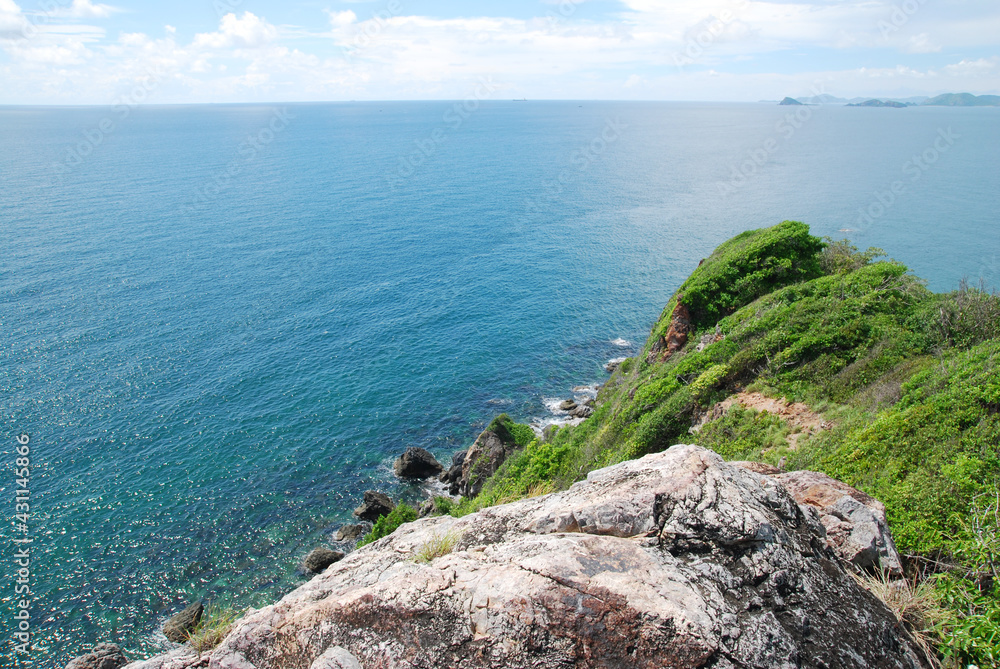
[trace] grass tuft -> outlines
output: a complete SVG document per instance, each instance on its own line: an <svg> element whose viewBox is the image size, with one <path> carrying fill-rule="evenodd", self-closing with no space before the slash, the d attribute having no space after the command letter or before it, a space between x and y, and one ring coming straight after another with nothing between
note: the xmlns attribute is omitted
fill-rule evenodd
<svg viewBox="0 0 1000 669"><path fill-rule="evenodd" d="M434 534L418 548L414 557L414 561L420 563L430 563L436 558L450 554L461 538L459 533L453 531L449 531L443 534Z"/></svg>
<svg viewBox="0 0 1000 669"><path fill-rule="evenodd" d="M210 606L196 628L188 637L188 642L196 652L201 653L214 649L222 642L232 629L236 621L243 615L245 611L231 607L214 607Z"/></svg>

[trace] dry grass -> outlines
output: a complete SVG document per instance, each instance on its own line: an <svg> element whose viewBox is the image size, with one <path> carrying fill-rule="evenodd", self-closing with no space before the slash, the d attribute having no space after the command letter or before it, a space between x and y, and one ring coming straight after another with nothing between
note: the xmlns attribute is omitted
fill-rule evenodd
<svg viewBox="0 0 1000 669"><path fill-rule="evenodd" d="M196 628L188 637L188 642L194 650L200 653L214 649L222 642L232 629L235 622L243 615L244 611L229 607L215 608L210 607Z"/></svg>
<svg viewBox="0 0 1000 669"><path fill-rule="evenodd" d="M904 579L891 580L887 573L879 573L875 575L863 574L852 574L855 580L863 587L884 603L910 635L913 641L923 654L931 667L936 669L942 666L935 649L940 641L940 630L943 622L948 618L948 614L941 604L939 595L929 582L911 582Z"/></svg>
<svg viewBox="0 0 1000 669"><path fill-rule="evenodd" d="M429 563L435 559L451 553L462 536L458 533L453 531L449 531L443 534L434 534L417 549L413 561L420 563Z"/></svg>

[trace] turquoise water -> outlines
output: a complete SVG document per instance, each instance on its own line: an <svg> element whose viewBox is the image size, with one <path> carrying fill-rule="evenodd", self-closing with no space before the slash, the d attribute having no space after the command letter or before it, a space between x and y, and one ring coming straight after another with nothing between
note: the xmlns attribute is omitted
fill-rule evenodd
<svg viewBox="0 0 1000 669"><path fill-rule="evenodd" d="M605 360L635 351L674 289L715 245L740 231L792 219L807 221L815 232L886 248L938 290L952 289L964 275L1000 284L1000 114L994 109L915 108L895 110L824 107L797 113L770 105L494 102L455 108L455 103L374 103L337 105L142 107L128 113L98 108L0 108L0 371L3 471L0 490L13 518L15 435L31 435L32 624L38 666L59 666L89 642L116 641L137 657L161 646L154 629L182 604L198 596L242 605L267 603L301 582L296 562L348 518L364 489L375 486L405 497L421 494L391 478L391 460L409 445L425 446L445 461L501 410L521 420L549 420L546 399L570 396L572 386L603 381ZM11 657L12 618L4 616L2 657ZM13 584L7 580L0 598L12 612ZM17 535L4 525L4 546Z"/></svg>

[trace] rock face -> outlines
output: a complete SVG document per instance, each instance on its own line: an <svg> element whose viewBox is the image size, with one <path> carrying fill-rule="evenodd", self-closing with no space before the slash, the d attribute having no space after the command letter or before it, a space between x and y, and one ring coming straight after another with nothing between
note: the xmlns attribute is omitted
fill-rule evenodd
<svg viewBox="0 0 1000 669"><path fill-rule="evenodd" d="M449 492L453 495L458 494L464 461L466 456L467 450L463 450L455 453L452 460L452 465L439 476L439 481L449 485Z"/></svg>
<svg viewBox="0 0 1000 669"><path fill-rule="evenodd" d="M859 569L887 571L897 576L903 573L901 560L890 533L883 504L870 496L824 474L807 471L796 471L773 476L789 491L799 504L807 505L816 509L825 528L828 542L841 558L853 564Z"/></svg>
<svg viewBox="0 0 1000 669"><path fill-rule="evenodd" d="M201 619L203 614L204 608L202 602L196 602L185 609L168 620L163 627L163 631L167 639L176 643L183 643L187 641L189 635L194 631Z"/></svg>
<svg viewBox="0 0 1000 669"><path fill-rule="evenodd" d="M402 455L398 457L394 464L394 472L398 477L407 478L424 479L439 475L444 469L443 465L435 459L433 455L425 449L417 447L409 447Z"/></svg>
<svg viewBox="0 0 1000 669"><path fill-rule="evenodd" d="M93 650L72 660L66 665L66 669L120 669L126 665L128 661L120 647L111 643L102 643L96 645Z"/></svg>
<svg viewBox="0 0 1000 669"><path fill-rule="evenodd" d="M369 490L364 493L362 505L354 510L354 515L359 518L373 523L378 520L381 516L387 515L393 510L395 506L391 499L383 493L373 490Z"/></svg>
<svg viewBox="0 0 1000 669"><path fill-rule="evenodd" d="M697 446L682 446L595 472L568 490L487 509L459 519L444 515L403 525L393 534L356 551L275 604L246 615L210 657L211 669L324 669L361 666L366 669L631 667L638 668L788 669L797 668L854 669L923 667L887 608L853 581L826 541L824 527L812 506L800 506L776 479L724 463L718 455ZM425 563L413 560L417 550L447 534L458 538L451 552Z"/></svg>
<svg viewBox="0 0 1000 669"><path fill-rule="evenodd" d="M671 316L671 321L667 333L659 337L651 349L647 357L648 362L664 361L683 348L687 342L691 327L691 316L687 307L681 302L682 296L678 296L678 301Z"/></svg>
<svg viewBox="0 0 1000 669"><path fill-rule="evenodd" d="M500 430L494 431L488 429L483 431L472 446L467 451L462 462L462 468L461 475L449 492L453 494L459 494L471 498L479 494L485 482L518 448L513 438L502 426L498 426Z"/></svg>
<svg viewBox="0 0 1000 669"><path fill-rule="evenodd" d="M344 557L344 553L323 547L317 547L310 552L304 559L301 566L303 570L312 573L319 573Z"/></svg>

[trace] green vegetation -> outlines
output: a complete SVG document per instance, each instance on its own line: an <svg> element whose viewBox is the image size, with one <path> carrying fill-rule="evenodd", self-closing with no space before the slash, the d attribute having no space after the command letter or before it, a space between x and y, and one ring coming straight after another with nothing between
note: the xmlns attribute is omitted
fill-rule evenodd
<svg viewBox="0 0 1000 669"><path fill-rule="evenodd" d="M451 553L460 539L459 533L449 531L443 534L435 534L418 548L414 557L414 561L420 563L429 563L435 559Z"/></svg>
<svg viewBox="0 0 1000 669"><path fill-rule="evenodd" d="M435 498L435 512L460 516L487 507L568 487L593 470L685 442L697 442L727 457L823 471L884 501L896 543L907 559L911 582L905 589L870 576L863 584L888 602L906 628L947 666L995 666L1000 658L1000 379L1000 298L982 285L971 288L965 281L952 294L935 294L879 248L860 251L849 242L815 239L803 223L785 222L772 228L746 232L721 245L680 287L653 328L642 355L624 361L600 391L593 416L576 427L562 427L547 440L538 439L531 429L501 414L487 427L517 449L472 499ZM807 404L833 428L791 438L792 428L778 417L736 405L722 412L716 404L743 390ZM678 303L688 308L691 329L685 347L664 361L647 353L668 330ZM376 541L418 514L402 504L380 520L359 545ZM451 551L456 541L446 537L418 552L417 559L428 561ZM699 420L704 423L695 435L690 430Z"/></svg>
<svg viewBox="0 0 1000 669"><path fill-rule="evenodd" d="M598 394L595 414L578 426L561 428L547 441L537 439L504 416L497 421L523 447L487 481L478 497L452 505L447 511L456 516L523 497L566 488L592 470L686 442L700 443L731 459L749 459L826 472L884 501L896 542L911 567L912 587L900 615L910 630L931 639L945 662L994 666L1000 654L1000 594L997 486L1000 472L1000 298L983 287L964 284L951 294L936 294L878 248L860 251L847 241L819 240L802 223L786 222L772 228L746 232L723 244L693 272L666 306L641 355L624 362ZM737 407L706 423L695 436L689 429L722 399L745 390L807 404L834 427L790 440L791 427L775 416ZM688 307L692 328L684 348L663 362L646 354L669 327L678 302ZM915 608L927 612L918 619L910 615Z"/></svg>
<svg viewBox="0 0 1000 669"><path fill-rule="evenodd" d="M236 620L242 616L245 611L226 606L222 607L209 606L205 613L197 626L188 638L188 642L194 650L200 653L208 651L218 646L230 632Z"/></svg>
<svg viewBox="0 0 1000 669"><path fill-rule="evenodd" d="M375 523L371 531L357 543L357 548L363 546L389 535L404 523L411 522L417 519L418 515L416 510L404 503L400 503L388 514L379 518Z"/></svg>

